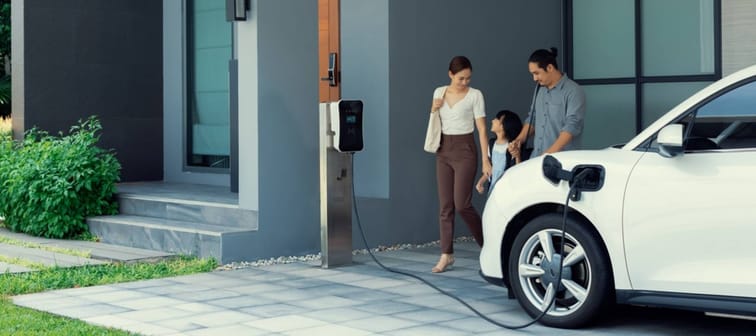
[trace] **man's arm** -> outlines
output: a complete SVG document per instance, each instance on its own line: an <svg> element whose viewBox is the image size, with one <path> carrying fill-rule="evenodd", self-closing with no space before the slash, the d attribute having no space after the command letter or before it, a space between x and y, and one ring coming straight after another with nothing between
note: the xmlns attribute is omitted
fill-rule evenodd
<svg viewBox="0 0 756 336"><path fill-rule="evenodd" d="M545 154L549 154L561 151L566 145L570 143L573 137L571 133L565 131L561 131L558 137L555 141L549 148L544 151Z"/></svg>

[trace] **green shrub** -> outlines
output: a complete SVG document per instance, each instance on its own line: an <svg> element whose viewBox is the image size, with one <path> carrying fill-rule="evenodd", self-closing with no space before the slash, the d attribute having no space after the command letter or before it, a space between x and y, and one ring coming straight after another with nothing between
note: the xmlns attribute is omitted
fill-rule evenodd
<svg viewBox="0 0 756 336"><path fill-rule="evenodd" d="M71 127L69 135L52 136L45 132L35 128L28 131L20 144L6 138L0 146L0 216L5 217L5 226L11 230L49 238L68 238L87 231L85 218L89 216L112 214L117 213L117 205L113 197L116 183L119 177L120 165L112 152L96 147L102 126L94 116Z"/></svg>

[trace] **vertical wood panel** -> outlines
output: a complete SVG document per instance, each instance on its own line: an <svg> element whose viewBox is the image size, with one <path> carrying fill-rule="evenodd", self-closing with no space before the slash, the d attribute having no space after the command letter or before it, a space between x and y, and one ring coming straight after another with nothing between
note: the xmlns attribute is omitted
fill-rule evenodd
<svg viewBox="0 0 756 336"><path fill-rule="evenodd" d="M336 101L340 99L340 79L335 87L329 86L328 82L320 79L327 77L328 59L329 54L333 52L337 53L337 69L339 73L341 68L340 38L339 0L318 0L318 32L319 40L318 44L319 48L319 95L321 102L332 101ZM337 72L337 78L340 77Z"/></svg>

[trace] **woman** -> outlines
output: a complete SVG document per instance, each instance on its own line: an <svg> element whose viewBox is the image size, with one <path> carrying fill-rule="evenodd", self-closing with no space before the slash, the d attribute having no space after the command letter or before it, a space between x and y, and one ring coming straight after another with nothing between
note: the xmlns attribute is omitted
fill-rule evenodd
<svg viewBox="0 0 756 336"><path fill-rule="evenodd" d="M436 165L440 212L440 230L441 256L436 266L431 269L433 273L445 272L454 262L453 251L455 208L467 225L477 243L482 246L483 242L481 217L472 205L471 201L473 184L477 169L478 152L475 148L473 132L476 127L479 138L483 172L486 177L491 175L491 164L487 154L488 142L486 133L485 106L483 96L480 91L469 86L472 73L472 67L469 59L463 56L455 56L449 64L450 85L435 89L431 111L440 113L442 128L441 144L436 155Z"/></svg>

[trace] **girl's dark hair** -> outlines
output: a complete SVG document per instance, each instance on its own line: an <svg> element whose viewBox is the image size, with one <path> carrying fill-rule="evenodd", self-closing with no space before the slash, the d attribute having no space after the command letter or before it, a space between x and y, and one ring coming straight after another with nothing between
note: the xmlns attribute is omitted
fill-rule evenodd
<svg viewBox="0 0 756 336"><path fill-rule="evenodd" d="M557 61L556 58L558 54L557 48L551 46L550 50L540 49L535 51L530 55L528 63L537 63L538 67L547 70L547 66L550 64L554 66L555 69L558 69Z"/></svg>
<svg viewBox="0 0 756 336"><path fill-rule="evenodd" d="M455 74L465 69L470 69L472 72L472 66L470 61L467 57L463 56L454 56L450 62L449 67L449 71L453 74Z"/></svg>
<svg viewBox="0 0 756 336"><path fill-rule="evenodd" d="M517 114L511 111L507 110L501 110L496 115L496 119L502 122L502 124L505 134L506 140L511 141L519 135L523 127L522 121Z"/></svg>

